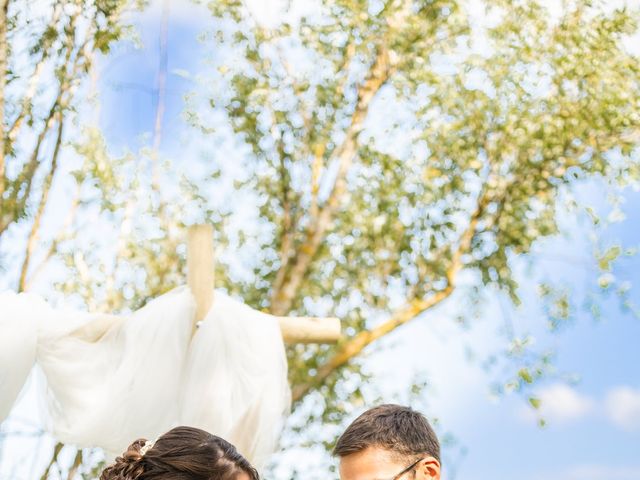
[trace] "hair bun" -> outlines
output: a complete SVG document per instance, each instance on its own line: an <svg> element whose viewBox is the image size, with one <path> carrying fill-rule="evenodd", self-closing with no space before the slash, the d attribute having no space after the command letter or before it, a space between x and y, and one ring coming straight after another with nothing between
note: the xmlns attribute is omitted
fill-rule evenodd
<svg viewBox="0 0 640 480"><path fill-rule="evenodd" d="M141 461L143 457L140 451L146 441L145 439L138 439L131 444L128 448L121 456L117 457L114 464L104 470L100 476L100 480L135 480L144 473L144 466Z"/></svg>

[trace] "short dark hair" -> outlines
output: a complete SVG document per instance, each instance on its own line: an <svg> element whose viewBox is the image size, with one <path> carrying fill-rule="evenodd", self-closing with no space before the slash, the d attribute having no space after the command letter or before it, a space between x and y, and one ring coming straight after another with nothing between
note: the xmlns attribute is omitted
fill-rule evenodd
<svg viewBox="0 0 640 480"><path fill-rule="evenodd" d="M241 471L246 473L251 480L259 480L258 473L233 445L223 439L200 429L182 426L174 428L160 437L144 455L141 450L146 443L145 439L139 439L132 443L123 455L116 458L115 463L105 469L100 476L100 480L154 480L158 479L175 480L234 480Z"/></svg>
<svg viewBox="0 0 640 480"><path fill-rule="evenodd" d="M435 433L425 416L409 407L390 404L375 407L365 412L350 424L338 440L333 452L337 457L342 457L365 450L370 447L378 447L383 448L398 456L415 458L421 455L428 455L440 461L440 445Z"/></svg>

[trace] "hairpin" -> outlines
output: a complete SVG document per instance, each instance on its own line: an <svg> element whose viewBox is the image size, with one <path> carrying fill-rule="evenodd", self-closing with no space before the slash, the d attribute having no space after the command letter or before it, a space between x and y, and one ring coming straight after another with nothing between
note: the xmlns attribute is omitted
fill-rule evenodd
<svg viewBox="0 0 640 480"><path fill-rule="evenodd" d="M141 448L139 452L141 456L143 456L154 446L155 442L156 441L151 441L147 440L143 446Z"/></svg>

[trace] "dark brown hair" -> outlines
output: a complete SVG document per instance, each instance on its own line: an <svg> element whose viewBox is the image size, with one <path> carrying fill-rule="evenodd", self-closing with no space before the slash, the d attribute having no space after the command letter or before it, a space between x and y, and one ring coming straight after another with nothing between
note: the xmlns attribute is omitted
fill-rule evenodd
<svg viewBox="0 0 640 480"><path fill-rule="evenodd" d="M174 428L157 439L151 448L142 455L140 451L145 444L146 439L139 439L132 443L123 455L116 458L115 463L104 470L99 480L234 480L240 472L245 472L251 480L259 480L258 473L233 445L223 439L196 428L183 426Z"/></svg>
<svg viewBox="0 0 640 480"><path fill-rule="evenodd" d="M337 456L342 457L362 451L369 447L379 447L388 450L392 453L402 457L416 457L428 455L440 461L440 446L436 435L426 418L422 414L407 407L396 405L388 404L373 408L365 412L352 422L338 440L333 453Z"/></svg>

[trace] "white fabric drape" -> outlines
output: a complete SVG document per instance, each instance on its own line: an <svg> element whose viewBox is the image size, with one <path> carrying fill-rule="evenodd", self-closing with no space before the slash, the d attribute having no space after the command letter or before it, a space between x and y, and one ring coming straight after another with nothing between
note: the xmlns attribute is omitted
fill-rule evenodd
<svg viewBox="0 0 640 480"><path fill-rule="evenodd" d="M5 419L22 388L35 361L38 335L38 325L45 322L54 314L44 301L37 296L29 294L15 294L11 292L0 293L0 423Z"/></svg>
<svg viewBox="0 0 640 480"><path fill-rule="evenodd" d="M280 329L275 317L256 311L224 295L216 293L213 307L201 323L193 338L185 372L185 380L181 401L181 424L197 425L226 439L260 466L275 449L283 418L290 402L290 391L286 377L287 365ZM208 370L212 373L204 377L200 372ZM214 370L208 368L215 364Z"/></svg>
<svg viewBox="0 0 640 480"><path fill-rule="evenodd" d="M136 438L143 437L152 439L179 424L199 427L229 440L255 465L260 466L275 449L282 421L290 403L286 361L281 334L276 318L254 310L220 292L215 293L213 307L192 338L192 329L195 307L192 295L187 288L181 287L150 302L143 308L128 316L97 315L54 311L35 295L0 294L0 421L6 416L35 361L44 372L47 382L45 393L51 432L61 441L83 447L101 447L112 455L119 454Z"/></svg>
<svg viewBox="0 0 640 480"><path fill-rule="evenodd" d="M64 321L71 328L48 328L42 333L38 342L37 361L47 378L49 411L52 421L53 433L60 441L85 446L98 445L113 454L118 454L135 439L141 437L154 438L171 427L176 418L174 405L180 388L181 376L192 327L193 301L188 290L182 289L159 297L128 317L117 317L90 315L89 321L78 327L75 321Z"/></svg>

